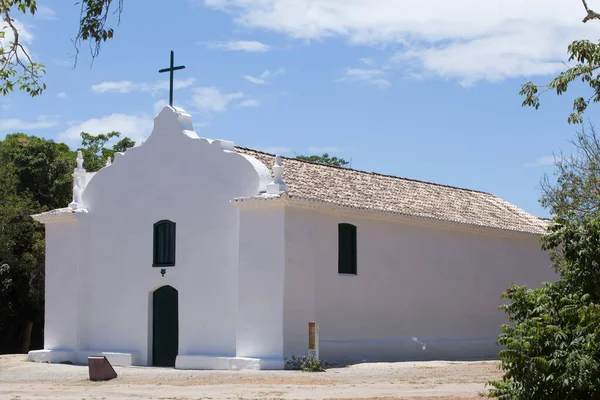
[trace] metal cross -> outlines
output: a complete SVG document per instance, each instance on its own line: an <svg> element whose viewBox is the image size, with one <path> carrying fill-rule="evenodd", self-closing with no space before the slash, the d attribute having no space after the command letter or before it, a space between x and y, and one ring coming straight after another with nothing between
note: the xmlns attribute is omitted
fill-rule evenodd
<svg viewBox="0 0 600 400"><path fill-rule="evenodd" d="M170 67L168 68L161 69L160 68L159 73L168 72L170 72L170 77L169 98L169 105L173 107L173 97L174 75L174 71L183 69L186 67L184 66L174 66L174 53L171 49L170 56Z"/></svg>

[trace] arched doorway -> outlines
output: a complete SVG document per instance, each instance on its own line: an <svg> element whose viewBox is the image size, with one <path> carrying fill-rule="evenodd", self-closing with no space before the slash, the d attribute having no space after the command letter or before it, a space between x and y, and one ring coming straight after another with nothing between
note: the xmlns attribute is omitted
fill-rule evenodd
<svg viewBox="0 0 600 400"><path fill-rule="evenodd" d="M174 288L170 286L163 286L153 291L153 325L152 366L175 366L175 360L178 353L178 291Z"/></svg>

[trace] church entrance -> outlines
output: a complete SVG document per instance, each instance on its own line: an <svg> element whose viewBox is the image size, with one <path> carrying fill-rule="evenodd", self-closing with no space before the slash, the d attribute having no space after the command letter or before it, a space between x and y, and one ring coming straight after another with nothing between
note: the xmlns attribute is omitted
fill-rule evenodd
<svg viewBox="0 0 600 400"><path fill-rule="evenodd" d="M171 367L175 366L175 360L178 353L178 291L174 288L170 286L163 286L154 291L153 296L153 324L152 365L156 366Z"/></svg>

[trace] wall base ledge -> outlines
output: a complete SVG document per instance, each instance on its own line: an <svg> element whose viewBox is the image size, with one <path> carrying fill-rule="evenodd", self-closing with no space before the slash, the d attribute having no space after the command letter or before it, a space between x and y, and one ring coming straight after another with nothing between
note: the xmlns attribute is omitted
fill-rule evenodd
<svg viewBox="0 0 600 400"><path fill-rule="evenodd" d="M284 359L259 358L239 357L224 357L195 355L177 355L175 369L221 370L277 370L284 369Z"/></svg>
<svg viewBox="0 0 600 400"><path fill-rule="evenodd" d="M116 352L112 352L95 350L84 350L76 352L76 362L80 364L88 364L88 357L100 357L105 356L110 363L114 366L130 366L139 365L139 358L137 353Z"/></svg>
<svg viewBox="0 0 600 400"><path fill-rule="evenodd" d="M136 365L139 356L135 353L128 353L112 352L88 350L81 351L57 349L46 349L42 350L29 351L28 355L29 361L52 363L62 363L69 362L75 364L80 364L87 365L89 356L105 356L113 366L129 366Z"/></svg>
<svg viewBox="0 0 600 400"><path fill-rule="evenodd" d="M29 361L45 363L58 363L69 362L74 363L76 356L76 351L70 350L55 349L57 350L42 349L44 350L34 350L28 352L28 359Z"/></svg>

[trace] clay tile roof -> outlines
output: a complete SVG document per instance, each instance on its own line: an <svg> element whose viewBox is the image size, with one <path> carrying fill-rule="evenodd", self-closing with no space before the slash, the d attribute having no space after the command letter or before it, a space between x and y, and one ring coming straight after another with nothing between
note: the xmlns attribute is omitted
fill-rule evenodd
<svg viewBox="0 0 600 400"><path fill-rule="evenodd" d="M317 164L292 158L282 157L282 163L284 167L284 181L288 185L290 197L310 198L345 206L402 214L479 226L536 234L544 234L549 222L530 214L516 206L489 193L375 173L346 168ZM269 168L273 165L275 155L255 150L236 146L237 152L255 157Z"/></svg>

